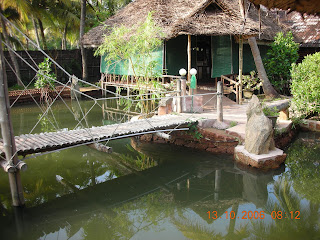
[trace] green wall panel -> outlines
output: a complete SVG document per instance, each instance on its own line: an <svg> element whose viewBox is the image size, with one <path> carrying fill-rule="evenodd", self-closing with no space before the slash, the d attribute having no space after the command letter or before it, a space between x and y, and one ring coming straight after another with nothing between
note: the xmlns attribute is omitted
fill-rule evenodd
<svg viewBox="0 0 320 240"><path fill-rule="evenodd" d="M133 75L133 71L130 64L129 64L128 60L121 60L112 62L109 66L104 57L102 55L101 60L101 65L100 70L102 73L106 73L120 75ZM162 45L159 49L151 53L151 56L143 59L144 64L147 64L151 62L151 61L155 61L156 63L155 69L157 73L158 74L162 74L163 64L163 47ZM134 56L132 59L134 64L134 66L137 60ZM135 69L137 75L141 75L142 74L138 72L138 69Z"/></svg>
<svg viewBox="0 0 320 240"><path fill-rule="evenodd" d="M179 71L182 67L183 68L187 69L187 45L188 39L187 35L182 35L172 39L168 40L166 43L166 58L167 74L172 75L179 75ZM192 67L196 67L196 55L194 49L192 52ZM192 36L191 41L191 47L193 48L195 45L195 40L196 40L194 36Z"/></svg>
<svg viewBox="0 0 320 240"><path fill-rule="evenodd" d="M221 75L234 73L237 74L239 73L239 44L235 42L234 37L231 44L230 36L212 36L212 59L213 57L212 66L212 77L220 77ZM254 61L249 44L243 44L243 73L245 74L251 71L256 69ZM258 45L262 59L266 57L266 54L269 47L266 45ZM231 60L233 65L231 69Z"/></svg>
<svg viewBox="0 0 320 240"><path fill-rule="evenodd" d="M212 78L219 77L222 75L229 74L231 73L231 62L234 54L231 50L231 43L230 36L213 36L211 39L212 64Z"/></svg>

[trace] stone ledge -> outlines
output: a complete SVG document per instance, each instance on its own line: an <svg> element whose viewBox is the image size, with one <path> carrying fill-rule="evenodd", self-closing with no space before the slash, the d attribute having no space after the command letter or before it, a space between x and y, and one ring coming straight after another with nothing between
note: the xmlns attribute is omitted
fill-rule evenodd
<svg viewBox="0 0 320 240"><path fill-rule="evenodd" d="M312 131L320 132L320 121L310 120L305 120L304 123L301 123L300 126L303 130Z"/></svg>
<svg viewBox="0 0 320 240"><path fill-rule="evenodd" d="M253 167L265 169L271 169L278 168L280 164L284 162L286 158L286 154L280 149L275 148L277 149L271 151L267 154L263 154L259 155L249 153L244 147L243 145L240 145L236 147L234 152L235 160L240 163L245 165L249 165Z"/></svg>

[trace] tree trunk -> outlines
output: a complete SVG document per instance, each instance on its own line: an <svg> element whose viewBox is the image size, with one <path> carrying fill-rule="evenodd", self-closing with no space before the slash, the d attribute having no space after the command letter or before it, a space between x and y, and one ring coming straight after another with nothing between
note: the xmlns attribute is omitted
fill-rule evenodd
<svg viewBox="0 0 320 240"><path fill-rule="evenodd" d="M39 35L38 30L35 19L33 18L35 17L32 17L32 21L35 32L36 39L37 45L40 49L41 48L40 45Z"/></svg>
<svg viewBox="0 0 320 240"><path fill-rule="evenodd" d="M62 50L66 50L67 48L67 42L66 38L67 36L67 32L68 22L67 22L64 28L63 36L62 41Z"/></svg>
<svg viewBox="0 0 320 240"><path fill-rule="evenodd" d="M45 37L43 25L41 20L39 18L38 21L40 29L41 36L43 44L43 49L46 50L47 48L46 40Z"/></svg>
<svg viewBox="0 0 320 240"><path fill-rule="evenodd" d="M6 27L5 21L2 17L1 20L1 22L3 31L3 35L5 39L6 44L11 48L8 48L9 54L15 69L17 79L17 83L19 86L23 86L23 84L21 80L20 70L17 59L15 53L11 50L12 48L12 46L10 42ZM2 12L1 10L0 8L0 12Z"/></svg>
<svg viewBox="0 0 320 240"><path fill-rule="evenodd" d="M82 72L82 76L83 80L87 80L88 77L87 68L86 52L84 47L83 44L82 39L84 34L85 28L86 9L86 0L81 0L81 10L80 27L80 38L79 43L80 41L80 47L82 58L82 67L83 71Z"/></svg>
<svg viewBox="0 0 320 240"><path fill-rule="evenodd" d="M255 37L249 37L248 40L252 53L258 73L259 77L263 82L263 90L265 94L266 98L274 98L279 97L279 93L274 89L268 78L264 67L263 64L258 46L257 45Z"/></svg>

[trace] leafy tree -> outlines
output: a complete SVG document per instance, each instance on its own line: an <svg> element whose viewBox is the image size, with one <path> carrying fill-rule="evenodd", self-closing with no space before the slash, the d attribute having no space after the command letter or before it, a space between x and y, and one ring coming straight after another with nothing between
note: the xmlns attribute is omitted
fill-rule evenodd
<svg viewBox="0 0 320 240"><path fill-rule="evenodd" d="M101 55L105 60L107 62L108 68L112 70L119 62L124 64L128 70L130 70L137 81L137 85L136 89L140 94L139 98L143 101L138 102L137 106L144 112L148 112L150 107L143 94L146 92L145 87L147 85L161 91L161 87L154 79L162 75L162 69L158 66L157 61L153 60L152 55L154 52L158 50L162 43L161 37L163 36L161 28L157 26L153 20L151 11L144 22L141 22L130 27L121 26L113 28L110 34L105 37L104 41L96 51L94 55ZM161 97L155 93L154 98Z"/></svg>
<svg viewBox="0 0 320 240"><path fill-rule="evenodd" d="M299 44L294 42L292 32L285 33L279 32L275 37L275 39L267 53L267 57L264 61L268 77L273 85L276 89L278 91L283 94L289 94L289 86L291 77L290 76L291 65L296 62L299 56L298 54Z"/></svg>
<svg viewBox="0 0 320 240"><path fill-rule="evenodd" d="M320 113L320 56L320 52L311 55L307 55L301 63L292 65L291 75L292 77L291 92L293 96L293 104L297 110L299 115L308 116L316 115Z"/></svg>

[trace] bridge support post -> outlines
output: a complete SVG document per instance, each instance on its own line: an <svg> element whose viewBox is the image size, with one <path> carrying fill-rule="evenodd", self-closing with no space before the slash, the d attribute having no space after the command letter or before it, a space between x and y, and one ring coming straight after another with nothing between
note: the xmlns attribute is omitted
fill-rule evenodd
<svg viewBox="0 0 320 240"><path fill-rule="evenodd" d="M217 85L217 119L219 122L223 122L223 106L222 102L223 92L223 86L221 81L219 81Z"/></svg>
<svg viewBox="0 0 320 240"><path fill-rule="evenodd" d="M179 70L179 74L181 75L180 82L181 80L181 100L182 112L186 112L186 97L185 99L186 93L186 77L187 71L183 68Z"/></svg>
<svg viewBox="0 0 320 240"><path fill-rule="evenodd" d="M176 109L177 113L181 113L182 112L181 105L182 100L181 97L181 80L179 79L177 79L177 92L176 105Z"/></svg>
<svg viewBox="0 0 320 240"><path fill-rule="evenodd" d="M10 105L8 96L7 79L4 62L4 57L3 53L2 44L0 44L0 114L1 134L2 132L4 150L6 157L7 165L10 165L16 169L12 172L8 172L11 192L13 204L13 206L23 206L24 204L23 188L22 187L20 175L20 170L16 167L18 163L18 159L16 154L16 147L15 142L11 120L10 113ZM0 43L2 43L2 38L0 34Z"/></svg>

